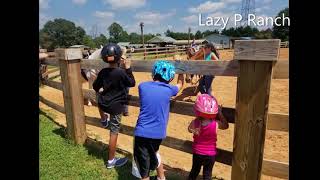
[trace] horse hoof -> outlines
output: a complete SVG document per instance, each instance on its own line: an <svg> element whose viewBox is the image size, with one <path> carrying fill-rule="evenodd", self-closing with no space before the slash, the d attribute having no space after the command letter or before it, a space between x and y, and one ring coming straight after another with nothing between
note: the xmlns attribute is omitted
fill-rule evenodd
<svg viewBox="0 0 320 180"><path fill-rule="evenodd" d="M91 101L88 101L88 106L92 106L92 105Z"/></svg>

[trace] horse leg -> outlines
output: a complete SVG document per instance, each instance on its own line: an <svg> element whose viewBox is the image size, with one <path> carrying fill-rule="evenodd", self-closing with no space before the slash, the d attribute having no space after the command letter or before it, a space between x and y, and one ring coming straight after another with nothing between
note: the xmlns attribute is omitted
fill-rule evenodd
<svg viewBox="0 0 320 180"><path fill-rule="evenodd" d="M190 83L192 78L190 78L190 74L186 74L186 83ZM192 77L192 76L191 75L191 77Z"/></svg>

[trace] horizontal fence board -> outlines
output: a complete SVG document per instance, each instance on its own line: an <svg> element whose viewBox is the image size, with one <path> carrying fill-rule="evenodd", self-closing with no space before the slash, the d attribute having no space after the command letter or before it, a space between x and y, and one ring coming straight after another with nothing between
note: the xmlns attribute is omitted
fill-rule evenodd
<svg viewBox="0 0 320 180"><path fill-rule="evenodd" d="M288 114L276 113L268 113L267 129L270 130L283 131L288 132L289 128L289 116ZM173 100L171 100L170 107L170 112L173 113L181 114L185 115L194 116L193 109L193 103ZM230 124L231 123L235 123L235 108L223 107L222 112ZM85 99L88 99L96 105L97 104L96 99L96 94L94 90L83 89L83 94ZM61 90L62 90L62 84L59 82L49 80L45 80L43 84L56 89ZM139 97L130 95L129 98L129 104L133 106L139 107L140 105L139 101Z"/></svg>
<svg viewBox="0 0 320 180"><path fill-rule="evenodd" d="M264 159L262 166L262 173L265 175L281 178L285 179L289 179L289 163L283 162L279 162L277 161Z"/></svg>
<svg viewBox="0 0 320 180"><path fill-rule="evenodd" d="M59 60L55 57L51 58L46 58L42 60L41 59L41 64L43 64L55 66L59 66Z"/></svg>
<svg viewBox="0 0 320 180"><path fill-rule="evenodd" d="M41 83L43 84L50 87L54 88L58 90L61 90L62 92L62 87L63 89L62 84L61 82L58 82L50 80L46 80Z"/></svg>
<svg viewBox="0 0 320 180"><path fill-rule="evenodd" d="M287 60L278 60L273 68L273 72L272 77L274 79L288 79L289 77L289 61Z"/></svg>
<svg viewBox="0 0 320 180"><path fill-rule="evenodd" d="M284 162L279 162L271 160L268 160L264 159L263 162L262 169L262 173L266 175L271 176L282 178L288 178L288 174L289 164ZM188 153L192 154L192 141L186 140L182 140L175 137L172 137L168 136L164 141L163 139L162 145L171 148ZM217 148L218 153L216 157L216 161L227 165L232 165L232 152L224 149ZM61 106L50 101L46 99L41 96L39 96L39 100L43 103L52 108L62 113L65 113L64 107ZM121 127L120 133L131 136L133 136L134 128L123 124ZM100 127L100 119L95 117L86 117L86 123L92 125ZM84 91L86 92L90 91L89 89L88 91Z"/></svg>
<svg viewBox="0 0 320 180"><path fill-rule="evenodd" d="M283 131L287 132L289 128L289 118L287 114L271 113L268 114L267 128L268 130L272 130ZM170 112L173 113L181 114L185 115L194 116L193 109L193 103L180 101L171 100L170 107ZM223 107L222 112L225 117L228 121L230 123L235 123L235 108ZM96 99L96 94L94 90L83 89L84 97L92 102L93 102L95 106L97 104ZM139 97L135 96L129 96L129 105L139 107L140 105L139 101Z"/></svg>
<svg viewBox="0 0 320 180"><path fill-rule="evenodd" d="M229 60L209 61L189 60L178 60L172 61L176 67L176 73L191 74L202 74L222 76L232 76L237 77L239 72L239 63L235 60ZM289 79L289 61L285 60L280 60L282 61L277 61L274 67L273 74L273 79ZM138 72L151 72L153 64L157 60L132 60L132 67L133 71ZM101 69L109 66L101 60L91 60L83 59L81 63L81 67L85 69ZM42 60L42 64L52 65L55 66L59 66L58 59L54 58L47 58L44 60Z"/></svg>
<svg viewBox="0 0 320 180"><path fill-rule="evenodd" d="M41 96L39 96L39 101L43 103L51 108L56 110L60 112L61 113L65 113L65 111L64 107L50 101Z"/></svg>
<svg viewBox="0 0 320 180"><path fill-rule="evenodd" d="M268 116L267 125L267 129L270 130L283 131L288 132L289 130L289 116L288 114L278 113L269 113Z"/></svg>
<svg viewBox="0 0 320 180"><path fill-rule="evenodd" d="M238 62L233 60L206 61L192 60L194 61L180 60L170 60L171 64L172 62L176 68L176 74L197 74L206 75L229 76L238 76L238 72L239 68ZM132 60L131 64L133 71L138 72L152 72L152 67L156 60ZM81 68L86 69L100 69L108 66L108 64L100 60L87 60L83 59L81 63Z"/></svg>

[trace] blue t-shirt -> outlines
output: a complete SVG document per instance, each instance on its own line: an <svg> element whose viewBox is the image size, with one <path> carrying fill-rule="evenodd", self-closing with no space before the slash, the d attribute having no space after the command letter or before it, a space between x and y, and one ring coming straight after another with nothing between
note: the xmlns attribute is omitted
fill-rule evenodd
<svg viewBox="0 0 320 180"><path fill-rule="evenodd" d="M139 85L138 90L139 88L140 108L140 112L135 129L134 134L136 136L155 139L164 139L166 136L166 130L169 117L170 99L172 96L176 96L178 92L178 87L168 84L161 82L156 82L152 81L150 82L144 82Z"/></svg>

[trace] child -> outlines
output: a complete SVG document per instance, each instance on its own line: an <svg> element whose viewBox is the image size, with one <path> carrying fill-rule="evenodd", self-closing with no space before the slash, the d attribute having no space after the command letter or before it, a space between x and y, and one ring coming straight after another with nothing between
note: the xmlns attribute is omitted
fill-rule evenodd
<svg viewBox="0 0 320 180"><path fill-rule="evenodd" d="M160 156L158 153L159 147L162 141L166 136L166 132L169 116L170 97L177 95L178 92L182 87L184 83L184 78L182 74L179 73L177 85L172 85L168 84L174 79L175 72L175 68L169 61L157 61L153 66L152 75L153 81L140 83L139 87L140 107L140 112L134 132L134 161L137 166L141 179L145 180L149 179L149 171L157 169L158 180L165 180L165 177L163 167L160 161Z"/></svg>
<svg viewBox="0 0 320 180"><path fill-rule="evenodd" d="M118 45L113 43L108 43L110 44L105 45L101 51L101 56L104 62L109 63L109 67L101 70L98 74L97 78L93 84L93 89L99 94L98 99L98 105L101 110L106 113L110 114L110 120L104 119L101 121L102 125L110 130L109 149L108 161L106 166L109 168L118 167L123 165L127 162L128 158L115 158L115 153L118 134L120 127L121 117L128 100L126 88L135 86L135 80L130 67L130 61L126 60L124 62L124 69L119 67L121 59L122 54L121 49Z"/></svg>
<svg viewBox="0 0 320 180"><path fill-rule="evenodd" d="M201 94L207 94L211 95L212 87L211 89L212 82L214 78L214 75L203 75L199 82L198 88ZM215 60L219 60L219 56L220 57L218 52L214 45L211 43L207 43L204 47L204 60L207 61Z"/></svg>
<svg viewBox="0 0 320 180"><path fill-rule="evenodd" d="M194 134L193 139L194 139L192 147L193 153L193 159L192 168L188 178L190 180L196 180L202 165L203 167L203 179L208 180L212 178L212 171L215 161L216 150L217 132L217 125L221 129L228 129L228 123L225 119L221 111L215 98L207 94L202 94L197 97L195 102L194 109L196 117L190 124L188 128L189 132Z"/></svg>

